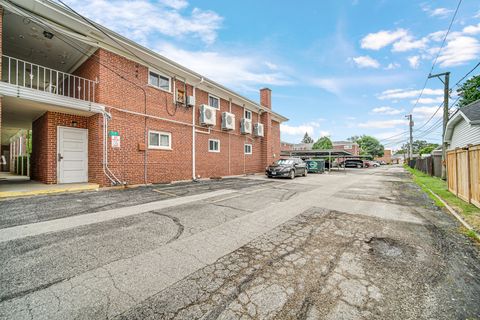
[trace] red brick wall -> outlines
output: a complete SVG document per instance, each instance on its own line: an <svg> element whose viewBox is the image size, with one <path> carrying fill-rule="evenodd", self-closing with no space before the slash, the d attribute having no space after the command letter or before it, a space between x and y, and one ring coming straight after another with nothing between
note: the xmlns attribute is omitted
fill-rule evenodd
<svg viewBox="0 0 480 320"><path fill-rule="evenodd" d="M181 105L175 106L172 93L148 86L148 68L104 50L99 50L77 70L74 74L93 80L98 79L95 101L105 105L113 117L108 123L108 131L115 131L120 134L121 148L112 148L110 135L107 139L108 159L108 167L118 179L129 184L140 184L145 182L154 183L192 179L192 109ZM249 173L262 172L267 164L280 155L280 126L278 122L272 122L271 115L265 112L259 117L258 113L252 111L252 123L259 121L265 125L265 138L240 134L240 119L244 117L244 108L232 103L231 111L236 116L236 129L231 131L221 131L221 112L230 111L230 102L221 98L220 108L217 112L217 124L210 129L210 134L196 132L196 175L204 178ZM56 183L56 160L57 126L71 126L71 121L76 120L79 128L88 128L89 146L89 181L105 185L111 184L103 171L103 116L99 114L88 117L81 117L57 113L48 112L34 122L33 131L32 178L47 183ZM172 136L172 150L149 149L145 137L149 130L169 132ZM197 89L195 115L196 130L208 132L207 128L199 126L199 105L208 103L208 92ZM208 151L208 139L220 139L220 152L216 153ZM266 89L261 92L263 103L271 105L270 90ZM252 144L252 155L244 155L245 143ZM193 95L193 87L187 84L186 95ZM175 84L176 88L184 89L184 84L176 79ZM110 69L124 77L123 80ZM145 110L149 117L144 117Z"/></svg>
<svg viewBox="0 0 480 320"><path fill-rule="evenodd" d="M31 178L38 181L49 184L57 183L57 127L59 126L72 127L72 121L78 122L76 127L87 129L87 118L81 116L52 112L47 112L34 121L32 125L32 144L31 167Z"/></svg>
<svg viewBox="0 0 480 320"><path fill-rule="evenodd" d="M145 169L144 163L145 151L139 150L139 144L145 143L145 117L141 115L146 111L149 116L146 122L147 130L171 132L172 136L172 150L147 149L147 182L152 183L192 179L192 108L187 108L181 105L175 106L172 93L148 86L148 68L104 50L98 50L96 54L102 63L110 67L99 66L98 74L97 102L104 104L112 115L108 130L119 132L121 139L121 148L113 149L108 138L108 165L117 178L130 184L144 183ZM196 133L196 175L202 177L233 175L246 173L263 172L267 159L271 159L272 152L279 154L279 126L275 129L278 147L274 150L271 142L267 143L265 138L257 138L252 135L241 135L239 122L244 115L244 108L232 103L231 111L236 116L236 130L226 132L221 130L221 113L230 110L230 101L220 99L220 108L217 112L217 125L211 128L210 134ZM199 123L199 105L208 103L208 92L196 89L196 97L195 122L199 131L208 132L207 128L201 127ZM93 57L77 73L89 78L96 76ZM219 139L221 152L217 153L208 151L208 139ZM89 123L90 137L97 134L101 140L102 126L100 121L95 128ZM101 160L97 170L89 172L90 179L98 180L102 173ZM244 143L252 144L253 155L244 155ZM264 114L261 121L265 124L265 131L268 132L270 115ZM101 158L101 145L96 152L100 155L90 155L91 162ZM178 80L175 83L176 89L184 89L184 83ZM187 84L186 95L193 95L193 87ZM185 123L179 124L155 118L164 118ZM259 114L252 112L253 123L257 121ZM120 79L110 68L124 76L125 80ZM145 87L146 101L143 91L132 83ZM140 114L133 114L120 111L116 108ZM93 153L95 149L91 147L89 152ZM108 183L103 179L100 183Z"/></svg>

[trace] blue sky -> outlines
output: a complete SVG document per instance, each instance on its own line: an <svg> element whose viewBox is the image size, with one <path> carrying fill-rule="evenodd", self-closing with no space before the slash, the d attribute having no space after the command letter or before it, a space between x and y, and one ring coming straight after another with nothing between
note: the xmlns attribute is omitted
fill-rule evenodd
<svg viewBox="0 0 480 320"><path fill-rule="evenodd" d="M458 1L388 1L384 0L306 1L297 2L273 0L215 1L189 0L141 0L133 2L122 0L68 0L68 4L88 17L172 59L225 85L258 102L258 88L271 87L274 110L288 117L290 121L282 125L282 141L298 142L306 131L316 139L325 134L336 140L342 140L354 135L369 134L381 139L396 135L396 139L382 140L389 147L397 147L407 136L401 133L408 129L404 115L412 111L416 128L430 118L443 99L443 84L437 79L430 79L419 103L413 108L457 5ZM480 60L480 2L475 0L463 0L448 38L435 66L433 73L451 71L451 87ZM423 131L439 120L440 111L428 124L414 133L416 137L439 143L441 129Z"/></svg>

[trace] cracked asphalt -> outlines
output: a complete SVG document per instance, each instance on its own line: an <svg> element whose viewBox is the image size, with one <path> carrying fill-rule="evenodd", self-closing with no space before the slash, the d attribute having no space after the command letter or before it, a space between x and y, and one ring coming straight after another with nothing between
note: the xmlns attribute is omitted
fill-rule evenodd
<svg viewBox="0 0 480 320"><path fill-rule="evenodd" d="M382 167L377 169L351 170L288 180L268 180L260 176L106 191L9 200L0 202L0 233L27 225L34 228L43 223L62 221L62 230L0 242L0 319L480 319L480 253L478 247L459 232L459 226L453 218L439 208L416 186L402 167ZM146 203L146 211L104 221L71 227L68 221L86 214L126 208ZM171 205L160 208L161 200L173 201ZM220 195L217 190L231 190Z"/></svg>

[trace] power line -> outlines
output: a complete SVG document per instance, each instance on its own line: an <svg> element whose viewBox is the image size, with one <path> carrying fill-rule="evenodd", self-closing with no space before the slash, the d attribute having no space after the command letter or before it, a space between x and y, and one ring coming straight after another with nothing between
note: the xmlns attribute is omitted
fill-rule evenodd
<svg viewBox="0 0 480 320"><path fill-rule="evenodd" d="M461 82L477 68L480 66L480 62L479 62L468 72L459 80L457 82L454 87L457 87L460 83Z"/></svg>
<svg viewBox="0 0 480 320"><path fill-rule="evenodd" d="M428 82L429 78L435 67L440 54L443 49L444 46L449 33L454 22L460 6L463 0L459 0L456 9L448 27L447 32L446 32L441 45L438 51L437 52L436 56L430 70L429 74L428 74L423 86L417 99L415 103L410 112L411 113L416 106L417 106L419 101L422 96Z"/></svg>

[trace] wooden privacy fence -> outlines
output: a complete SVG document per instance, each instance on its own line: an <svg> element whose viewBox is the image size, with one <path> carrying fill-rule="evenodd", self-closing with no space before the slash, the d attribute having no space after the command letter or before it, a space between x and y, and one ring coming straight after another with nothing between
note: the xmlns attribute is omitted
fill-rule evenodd
<svg viewBox="0 0 480 320"><path fill-rule="evenodd" d="M480 145L470 146L471 147L460 148L447 152L447 179L449 191L455 194L461 199L480 207Z"/></svg>
<svg viewBox="0 0 480 320"><path fill-rule="evenodd" d="M413 159L408 161L408 165L412 168L416 169L425 173L431 176L441 177L441 155L433 155L423 158L419 158Z"/></svg>

